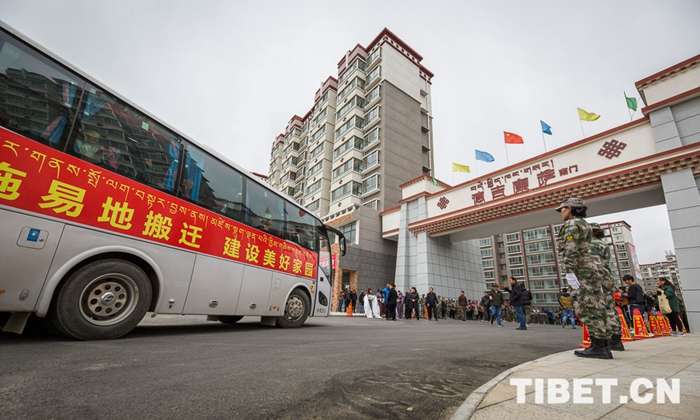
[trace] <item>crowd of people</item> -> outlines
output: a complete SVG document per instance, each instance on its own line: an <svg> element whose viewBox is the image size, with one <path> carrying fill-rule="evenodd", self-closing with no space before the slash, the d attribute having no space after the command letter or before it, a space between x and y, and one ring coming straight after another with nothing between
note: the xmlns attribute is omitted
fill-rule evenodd
<svg viewBox="0 0 700 420"><path fill-rule="evenodd" d="M516 322L516 329L525 330L528 324L540 324L559 325L563 328L569 327L575 329L582 324L574 311L574 298L568 287L563 287L558 298L559 308L543 307L532 307L531 302L532 296L523 283L514 278L509 278L509 287L494 286L478 300L467 298L463 292L456 298L437 296L431 287L427 294L419 294L414 286L404 293L396 289L393 283L380 290L366 289L357 294L356 290L348 288L341 293L338 309L346 313L349 307L355 313L362 313L368 318L393 320L402 319L421 319L430 320L449 319L465 321L470 320L481 320L502 327L504 322ZM631 327L634 309L639 309L649 329L648 314L663 313L658 302L662 292L668 300L670 312L666 314L672 327L673 335L682 335L687 329L687 319L681 303L676 294L675 287L665 278L660 278L658 283L659 289L646 293L631 275L625 275L623 279L625 284L613 293L615 304L621 308L627 324Z"/></svg>
<svg viewBox="0 0 700 420"><path fill-rule="evenodd" d="M570 324L573 329L579 323L584 323L590 330L592 345L587 349L575 352L576 356L612 359L612 350L623 351L624 347L621 340L621 325L617 307L621 309L627 324L631 326L635 311L639 310L647 323L649 314L661 313L668 318L673 335L683 335L687 329L687 320L673 284L663 277L658 279L657 290L646 294L631 275L624 275L624 287L616 288L610 265L610 249L603 240L603 230L596 224L590 224L585 220L587 208L581 199L570 198L555 209L561 214L564 223L559 233L559 250L566 275L566 283L571 286L571 294L568 287L562 289L559 298L559 309L555 311L545 308L531 309L532 296L523 283L513 277L509 277L507 287L494 286L478 301L468 299L463 291L456 298L437 296L431 287L426 294L419 294L414 286L402 293L390 282L381 290L366 289L358 295L355 290L346 289L340 297L340 311L349 309L365 313L365 317L390 320L405 319L424 319L437 321L441 319L476 320L485 320L502 328L504 320L517 322L517 330L527 330L527 322L560 323L563 328Z"/></svg>
<svg viewBox="0 0 700 420"><path fill-rule="evenodd" d="M338 310L345 313L350 307L353 312L364 313L367 318L382 318L387 320L408 319L423 319L436 321L440 319L471 320L483 320L502 327L504 321L518 321L518 329L526 329L527 314L532 312L529 307L531 299L531 294L525 287L523 283L512 277L510 287L502 289L496 286L484 294L480 300L468 299L462 290L457 298L438 296L431 287L426 294L419 294L416 288L412 287L404 292L397 290L394 284L389 282L382 290L365 289L358 294L354 289L346 289L341 293ZM502 290L510 292L507 298Z"/></svg>

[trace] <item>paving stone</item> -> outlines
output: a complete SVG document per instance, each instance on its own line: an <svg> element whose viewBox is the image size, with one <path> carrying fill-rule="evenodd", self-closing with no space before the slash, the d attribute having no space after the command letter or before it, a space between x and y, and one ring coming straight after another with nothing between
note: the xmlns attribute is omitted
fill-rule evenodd
<svg viewBox="0 0 700 420"><path fill-rule="evenodd" d="M543 406L539 406L525 403L520 405L513 400L510 400L505 402L482 409L478 410L472 415L471 420L506 420L515 419L519 420L532 418L566 420L583 420L588 418L593 419L596 417L584 417L569 415L565 413L561 413Z"/></svg>
<svg viewBox="0 0 700 420"><path fill-rule="evenodd" d="M680 419L696 420L699 418L700 408L700 399L695 396L681 393L680 404L672 404L667 402L666 404L657 404L654 402L647 404L628 403L627 407L636 410L649 413L654 415L670 417Z"/></svg>
<svg viewBox="0 0 700 420"><path fill-rule="evenodd" d="M601 418L604 420L657 420L672 419L669 417L661 416L657 414L652 414L636 410L623 406L621 406L607 415Z"/></svg>

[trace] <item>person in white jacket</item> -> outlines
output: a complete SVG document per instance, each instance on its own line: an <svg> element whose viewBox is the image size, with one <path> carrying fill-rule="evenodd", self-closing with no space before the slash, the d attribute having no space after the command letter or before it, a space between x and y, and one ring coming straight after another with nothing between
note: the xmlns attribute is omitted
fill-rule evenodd
<svg viewBox="0 0 700 420"><path fill-rule="evenodd" d="M363 302L364 311L367 318L369 319L373 318L373 307L377 303L372 304L376 299L372 292L372 288L368 288L364 295Z"/></svg>

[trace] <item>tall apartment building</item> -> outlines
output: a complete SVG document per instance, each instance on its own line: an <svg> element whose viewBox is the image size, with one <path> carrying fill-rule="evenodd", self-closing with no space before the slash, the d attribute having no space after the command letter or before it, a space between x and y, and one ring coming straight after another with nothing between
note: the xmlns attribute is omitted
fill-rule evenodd
<svg viewBox="0 0 700 420"><path fill-rule="evenodd" d="M641 273L630 225L622 220L617 222L607 223L600 224L606 235L605 240L611 247L611 263L614 276L620 283L617 285L622 285L622 277L626 275L631 275L638 279L641 277Z"/></svg>
<svg viewBox="0 0 700 420"><path fill-rule="evenodd" d="M556 236L561 225L549 225L496 235L479 240L485 286L489 288L495 284L505 285L509 276L513 276L524 283L533 295L533 306L554 308L558 308L558 293L565 282L561 258L557 251ZM635 250L630 225L625 222L601 223L605 236L604 240L609 246L611 253L611 268L619 286L623 275L638 272Z"/></svg>
<svg viewBox="0 0 700 420"><path fill-rule="evenodd" d="M664 277L671 281L677 288L679 291L679 273L677 260L675 254L669 251L666 252L665 260L648 264L640 264L641 276L641 280L639 280L645 292L652 292L656 290L657 286L657 281L659 277Z"/></svg>
<svg viewBox="0 0 700 420"><path fill-rule="evenodd" d="M294 115L273 142L268 182L311 210L326 223L337 227L347 235L349 247L348 254L342 259L343 283L355 288L376 287L394 279L396 243L382 238L380 213L383 209L396 205L401 199L401 184L422 175L433 175L433 147L431 97L431 81L433 74L421 64L423 57L388 29L384 29L366 47L358 44L344 54L337 64L337 78L329 76L314 95L314 104L304 116Z"/></svg>

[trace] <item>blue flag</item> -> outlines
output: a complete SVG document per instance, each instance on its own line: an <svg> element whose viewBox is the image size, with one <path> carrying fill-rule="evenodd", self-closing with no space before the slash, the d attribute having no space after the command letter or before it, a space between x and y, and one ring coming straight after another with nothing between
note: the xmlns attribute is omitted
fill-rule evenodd
<svg viewBox="0 0 700 420"><path fill-rule="evenodd" d="M549 125L545 122L541 120L540 119L541 128L543 133L550 135L552 135L551 126Z"/></svg>
<svg viewBox="0 0 700 420"><path fill-rule="evenodd" d="M491 162L495 161L495 159L490 153L476 149L475 150L475 156L476 160L479 160L487 162Z"/></svg>

